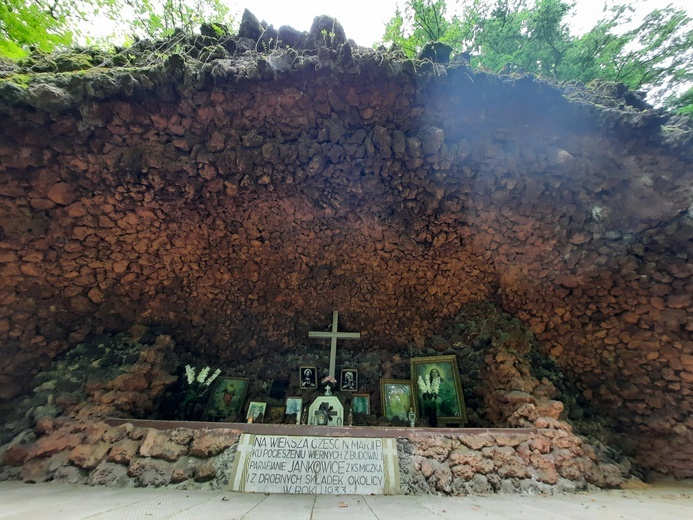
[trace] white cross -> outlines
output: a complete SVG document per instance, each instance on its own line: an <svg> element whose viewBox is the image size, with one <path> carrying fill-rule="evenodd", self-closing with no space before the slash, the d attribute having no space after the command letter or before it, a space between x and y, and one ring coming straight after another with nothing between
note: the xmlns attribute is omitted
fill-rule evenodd
<svg viewBox="0 0 693 520"><path fill-rule="evenodd" d="M331 340L330 362L329 375L335 378L336 358L336 353L337 339L360 339L360 332L337 332L338 324L338 311L334 310L333 312L332 329L330 332L314 331L309 331L308 338L330 338Z"/></svg>

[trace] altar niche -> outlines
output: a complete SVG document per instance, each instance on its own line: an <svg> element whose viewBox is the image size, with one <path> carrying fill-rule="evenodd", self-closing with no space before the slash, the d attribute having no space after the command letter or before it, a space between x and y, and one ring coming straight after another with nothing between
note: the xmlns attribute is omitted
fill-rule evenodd
<svg viewBox="0 0 693 520"><path fill-rule="evenodd" d="M292 436L241 434L230 481L231 489L235 491L295 494L329 494L333 495L356 494L400 494L399 464L395 439Z"/></svg>

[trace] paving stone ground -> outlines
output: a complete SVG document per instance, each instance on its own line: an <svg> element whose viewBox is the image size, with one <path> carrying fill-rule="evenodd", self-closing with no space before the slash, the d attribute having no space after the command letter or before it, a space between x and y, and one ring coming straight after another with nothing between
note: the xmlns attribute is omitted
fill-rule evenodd
<svg viewBox="0 0 693 520"><path fill-rule="evenodd" d="M403 520L412 519L473 520L477 519L492 520L524 519L543 520L604 520L609 519L658 520L693 519L693 480L651 484L641 489L604 491L566 495L541 496L507 495L452 497L424 496L356 496L274 495L194 490L190 491L142 488L116 489L58 484L25 484L18 482L0 482L0 519L85 519L152 520L163 519L252 520L278 519L295 520Z"/></svg>

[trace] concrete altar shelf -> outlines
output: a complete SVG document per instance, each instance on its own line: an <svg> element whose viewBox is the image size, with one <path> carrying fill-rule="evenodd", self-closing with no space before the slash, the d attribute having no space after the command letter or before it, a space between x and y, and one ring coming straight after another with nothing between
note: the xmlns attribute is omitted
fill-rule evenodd
<svg viewBox="0 0 693 520"><path fill-rule="evenodd" d="M107 418L104 422L111 426L117 426L129 423L138 428L150 428L158 430L171 430L177 428L186 428L194 430L205 429L230 429L243 433L310 436L385 438L403 438L413 434L419 435L438 436L452 435L459 436L473 436L489 434L519 435L524 436L537 432L537 428L420 428L380 426L339 426L327 428L323 426L308 425L222 422L155 420L114 418Z"/></svg>

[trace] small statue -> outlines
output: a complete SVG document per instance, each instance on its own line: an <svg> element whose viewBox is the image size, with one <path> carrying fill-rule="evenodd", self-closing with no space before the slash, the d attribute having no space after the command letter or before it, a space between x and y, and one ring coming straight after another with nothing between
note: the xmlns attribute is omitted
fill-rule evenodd
<svg viewBox="0 0 693 520"><path fill-rule="evenodd" d="M349 408L348 419L348 425L351 426L353 425L353 415L351 407Z"/></svg>
<svg viewBox="0 0 693 520"><path fill-rule="evenodd" d="M308 424L308 409L306 406L303 411L302 418L300 422L300 424Z"/></svg>
<svg viewBox="0 0 693 520"><path fill-rule="evenodd" d="M413 409L413 407L410 407L410 409L407 415L409 420L410 426L411 428L415 427L416 417L416 415Z"/></svg>

